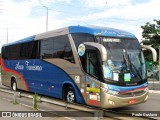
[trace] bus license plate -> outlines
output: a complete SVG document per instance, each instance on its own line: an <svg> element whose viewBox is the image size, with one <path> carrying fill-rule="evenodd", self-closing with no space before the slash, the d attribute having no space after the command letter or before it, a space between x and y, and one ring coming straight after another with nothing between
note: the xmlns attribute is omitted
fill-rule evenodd
<svg viewBox="0 0 160 120"><path fill-rule="evenodd" d="M136 103L136 99L132 99L128 101L129 104L133 104Z"/></svg>

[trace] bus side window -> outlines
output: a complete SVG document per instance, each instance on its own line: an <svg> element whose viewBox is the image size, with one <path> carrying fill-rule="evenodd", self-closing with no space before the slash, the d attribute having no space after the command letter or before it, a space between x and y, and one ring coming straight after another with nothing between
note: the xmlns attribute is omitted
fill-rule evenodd
<svg viewBox="0 0 160 120"><path fill-rule="evenodd" d="M45 59L58 58L66 60L72 63L76 62L74 61L74 57L73 54L69 40L68 35L63 35L61 36L54 37L43 39L45 40L41 40L41 55L42 59Z"/></svg>
<svg viewBox="0 0 160 120"><path fill-rule="evenodd" d="M20 52L19 59L37 59L39 55L38 45L38 41L30 41L32 42L28 42L20 44L20 51L19 49Z"/></svg>
<svg viewBox="0 0 160 120"><path fill-rule="evenodd" d="M39 55L38 45L38 41L31 41L33 42L29 42L27 46L28 50L27 49L27 53L28 51L27 56L28 54L27 58L30 59L37 59Z"/></svg>
<svg viewBox="0 0 160 120"><path fill-rule="evenodd" d="M86 51L85 55L80 57L81 63L84 71L93 77L97 78L98 80L100 77L100 70L98 64L98 60L97 53L94 49L94 51Z"/></svg>
<svg viewBox="0 0 160 120"><path fill-rule="evenodd" d="M77 49L78 49L78 47L81 43L86 42L95 42L94 36L89 34L81 33L73 33L72 36L74 42Z"/></svg>
<svg viewBox="0 0 160 120"><path fill-rule="evenodd" d="M9 46L9 59L12 60L18 60L20 57L20 47L21 49L20 44L15 44L17 45L13 45Z"/></svg>
<svg viewBox="0 0 160 120"><path fill-rule="evenodd" d="M70 62L74 63L74 59L73 54L69 40L68 36L66 35L62 35L64 36L59 36L55 38L54 43L54 56L52 57L64 59Z"/></svg>
<svg viewBox="0 0 160 120"><path fill-rule="evenodd" d="M8 53L6 51L6 47L2 47L2 59L7 59Z"/></svg>
<svg viewBox="0 0 160 120"><path fill-rule="evenodd" d="M88 52L87 55L86 59L87 61L87 67L86 65L87 69L87 73L88 73L96 78L100 79L99 78L99 71L98 64L98 60L97 56L96 51L92 51L94 52Z"/></svg>

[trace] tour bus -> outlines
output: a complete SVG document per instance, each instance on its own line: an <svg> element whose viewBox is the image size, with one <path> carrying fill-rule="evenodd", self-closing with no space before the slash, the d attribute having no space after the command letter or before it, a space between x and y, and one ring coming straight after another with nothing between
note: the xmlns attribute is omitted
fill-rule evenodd
<svg viewBox="0 0 160 120"><path fill-rule="evenodd" d="M1 72L2 84L6 86L10 87L14 90L18 89L52 97L62 99L68 102L74 102L102 108L113 108L131 105L146 102L148 98L148 84L146 74L145 61L141 47L135 35L124 31L112 28L93 26L70 26L68 27L51 31L32 36L18 41L3 45L2 48L2 57L1 62L2 68Z"/></svg>

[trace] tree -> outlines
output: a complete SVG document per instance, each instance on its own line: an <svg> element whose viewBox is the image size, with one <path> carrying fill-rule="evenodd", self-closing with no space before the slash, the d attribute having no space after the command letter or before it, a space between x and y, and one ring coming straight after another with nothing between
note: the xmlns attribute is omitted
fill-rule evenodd
<svg viewBox="0 0 160 120"><path fill-rule="evenodd" d="M142 38L142 43L145 45L151 45L151 47L155 48L158 54L159 54L159 50L158 49L160 45L160 20L155 20L157 19L153 20L153 23L151 23L147 22L144 26L141 26L142 30L143 30L142 34L143 40ZM147 49L144 53L145 57L147 61L152 61L152 55L150 51L148 50Z"/></svg>

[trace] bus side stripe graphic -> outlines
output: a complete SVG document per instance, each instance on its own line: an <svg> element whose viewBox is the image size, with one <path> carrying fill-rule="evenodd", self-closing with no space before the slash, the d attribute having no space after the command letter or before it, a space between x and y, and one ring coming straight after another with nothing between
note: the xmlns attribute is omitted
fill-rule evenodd
<svg viewBox="0 0 160 120"><path fill-rule="evenodd" d="M28 86L25 80L21 74L16 71L13 70L8 68L4 65L2 58L1 61L1 65L2 67L5 71L13 73L19 76L22 80L23 81L26 88L26 91L29 91Z"/></svg>

